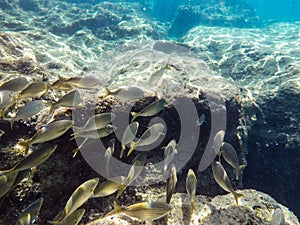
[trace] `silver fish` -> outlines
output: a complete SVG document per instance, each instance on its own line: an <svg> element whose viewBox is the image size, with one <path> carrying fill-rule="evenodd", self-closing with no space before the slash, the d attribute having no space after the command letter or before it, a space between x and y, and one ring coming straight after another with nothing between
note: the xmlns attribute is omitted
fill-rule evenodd
<svg viewBox="0 0 300 225"><path fill-rule="evenodd" d="M105 197L113 194L118 191L124 182L125 181L125 177L121 176L118 177L110 178L110 180L107 180L99 185L95 188L94 193L92 197L94 198L101 197Z"/></svg>
<svg viewBox="0 0 300 225"><path fill-rule="evenodd" d="M167 180L166 193L166 203L168 203L169 205L170 202L175 189L177 181L177 175L176 168L174 164L172 164L170 168L170 172L169 176Z"/></svg>
<svg viewBox="0 0 300 225"><path fill-rule="evenodd" d="M54 219L53 221L48 221L49 223L54 224L58 224L65 218L76 210L86 202L93 194L94 190L99 182L99 178L95 178L87 181L80 185L73 193L67 202L65 206L63 211L58 214Z"/></svg>
<svg viewBox="0 0 300 225"><path fill-rule="evenodd" d="M17 101L24 100L35 98L39 98L41 97L47 92L48 88L48 83L44 82L34 82L28 85L28 86L18 93Z"/></svg>
<svg viewBox="0 0 300 225"><path fill-rule="evenodd" d="M164 151L164 164L163 169L164 175L166 174L168 167L168 166L171 162L173 159L175 154L177 154L176 146L176 142L174 139L170 141L166 147Z"/></svg>
<svg viewBox="0 0 300 225"><path fill-rule="evenodd" d="M162 77L164 73L167 70L165 69L171 70L171 68L169 64L169 61L168 63L160 68L152 74L151 75L149 81L150 84L155 85L157 84Z"/></svg>
<svg viewBox="0 0 300 225"><path fill-rule="evenodd" d="M147 106L139 112L131 112L131 113L133 117L131 121L132 122L137 118L141 116L143 117L147 117L152 116L157 114L163 109L165 104L165 100L164 99L160 99L156 101Z"/></svg>
<svg viewBox="0 0 300 225"><path fill-rule="evenodd" d="M64 78L60 76L59 77L56 81L51 84L51 88L56 89L54 90L65 91L69 91L73 89L73 87L67 83L64 81L66 81L65 78Z"/></svg>
<svg viewBox="0 0 300 225"><path fill-rule="evenodd" d="M145 92L144 90L138 87L132 86L126 87L122 87L116 90L111 91L106 85L105 87L105 93L103 97L110 96L114 96L118 98L123 101L131 101L135 100L140 99L144 96Z"/></svg>
<svg viewBox="0 0 300 225"><path fill-rule="evenodd" d="M0 198L4 196L5 194L9 192L9 191L12 187L15 181L18 174L17 172L12 172L14 173L9 173L1 175L0 176Z"/></svg>
<svg viewBox="0 0 300 225"><path fill-rule="evenodd" d="M15 224L16 225L33 225L37 217L42 206L44 200L43 198L39 198L30 204L19 216Z"/></svg>
<svg viewBox="0 0 300 225"><path fill-rule="evenodd" d="M239 165L239 162L237 154L235 150L232 145L224 141L221 147L221 153L224 158L228 164L229 164L235 169L236 173L236 181L237 179L238 181L241 170L245 168L247 166L245 165Z"/></svg>
<svg viewBox="0 0 300 225"><path fill-rule="evenodd" d="M281 208L276 208L273 213L271 223L271 225L285 225L286 223L285 224L285 219L284 214Z"/></svg>
<svg viewBox="0 0 300 225"><path fill-rule="evenodd" d="M204 152L199 164L199 170L202 171L206 169L214 160L217 155L219 156L219 162L220 160L221 153L220 149L221 145L222 145L225 133L222 129L215 134L215 135L211 145L212 145L211 147L207 147Z"/></svg>
<svg viewBox="0 0 300 225"><path fill-rule="evenodd" d="M132 167L130 169L128 175L122 184L119 188L119 190L117 194L117 199L121 195L126 188L128 186L139 176L143 169L146 162L147 156L147 154L143 152L144 153L140 153L134 158Z"/></svg>
<svg viewBox="0 0 300 225"><path fill-rule="evenodd" d="M29 84L30 80L28 78L24 77L19 77L12 79L5 82L0 86L0 91L7 91L18 92L25 88Z"/></svg>
<svg viewBox="0 0 300 225"><path fill-rule="evenodd" d="M8 195L10 192L10 191L14 190L19 183L28 176L31 170L32 169L29 169L22 171L14 173L17 174L17 175L12 186L11 187L3 196L2 192L3 193L1 190L3 190L2 188L4 187L2 183L1 185L1 178L0 176L0 206L1 206L5 199ZM3 175L5 176L10 175L14 176L13 173L9 173L7 174Z"/></svg>
<svg viewBox="0 0 300 225"><path fill-rule="evenodd" d="M76 210L69 215L67 216L61 221L55 224L60 225L77 225L79 223L83 216L85 212L85 209L78 209Z"/></svg>
<svg viewBox="0 0 300 225"><path fill-rule="evenodd" d="M191 204L191 211L193 211L194 207L194 200L196 192L197 183L197 179L193 170L189 168L188 173L186 180L186 190L190 198Z"/></svg>
<svg viewBox="0 0 300 225"><path fill-rule="evenodd" d="M4 120L6 120L10 122L11 128L12 130L14 122L22 119L26 119L31 117L35 115L45 108L47 107L46 102L47 101L41 100L36 100L28 102L23 107L19 109L14 118L4 118Z"/></svg>
<svg viewBox="0 0 300 225"><path fill-rule="evenodd" d="M108 125L104 127L97 130L93 130L83 131L77 134L74 133L72 138L69 140L71 140L75 138L81 137L82 138L97 139L105 137L113 133L117 128L117 127L112 125Z"/></svg>
<svg viewBox="0 0 300 225"><path fill-rule="evenodd" d="M92 116L88 119L83 127L79 127L73 126L74 136L76 136L82 133L92 131L99 130L99 129L107 127L115 118L116 116L114 113L110 112L106 113L97 114Z"/></svg>
<svg viewBox="0 0 300 225"><path fill-rule="evenodd" d="M95 77L93 76L84 76L82 77L73 77L66 79L65 79L64 83L69 85L73 87L74 88L90 90L96 90L100 88L101 86L101 81Z"/></svg>
<svg viewBox="0 0 300 225"><path fill-rule="evenodd" d="M81 102L82 100L80 95L78 91L75 90L68 93L61 97L58 101L54 103L50 103L49 114L50 115L52 115L53 112L56 108L61 107L71 107L78 106Z"/></svg>
<svg viewBox="0 0 300 225"><path fill-rule="evenodd" d="M129 144L132 140L133 141L136 136L139 127L139 123L137 122L133 122L127 126L123 134L121 142L122 144L120 156L120 158L122 158L124 153L125 147L125 145Z"/></svg>
<svg viewBox="0 0 300 225"><path fill-rule="evenodd" d="M53 146L46 148L39 149L33 152L19 162L9 170L0 171L0 175L3 174L14 172L17 172L29 169L33 167L36 167L41 164L45 162L53 153L56 150L57 146L56 144L55 146Z"/></svg>
<svg viewBox="0 0 300 225"><path fill-rule="evenodd" d="M109 175L109 162L111 158L113 153L114 153L115 149L115 140L113 139L111 139L109 145L109 146L106 150L104 157L105 157L107 161L106 168L106 173L108 177Z"/></svg>
<svg viewBox="0 0 300 225"><path fill-rule="evenodd" d="M106 217L114 214L123 213L127 215L128 216L137 218L144 221L153 221L158 219L168 214L173 208L172 206L164 202L148 202L138 203L122 208L115 202L114 203L114 209L106 215Z"/></svg>
<svg viewBox="0 0 300 225"><path fill-rule="evenodd" d="M243 197L243 195L233 190L233 189L227 174L224 168L219 161L215 161L212 163L212 167L213 175L215 180L222 189L226 191L231 193L234 197L236 205L238 205L239 199L239 198Z"/></svg>
<svg viewBox="0 0 300 225"><path fill-rule="evenodd" d="M58 120L60 121L55 121L49 124L42 127L41 129L36 132L34 136L27 140L22 140L18 142L16 147L24 149L25 153L27 153L30 146L34 144L47 142L48 141L53 140L61 136L68 130L72 127L73 123L73 121L69 120Z"/></svg>
<svg viewBox="0 0 300 225"><path fill-rule="evenodd" d="M0 118L4 117L5 113L9 108L15 104L16 98L15 93L11 91L2 90L1 92L0 90Z"/></svg>
<svg viewBox="0 0 300 225"><path fill-rule="evenodd" d="M131 142L129 152L128 150L127 156L129 156L133 151L136 147L141 146L146 146L152 144L158 140L158 138L164 133L162 133L165 128L164 124L160 123L156 123L156 124L151 125L142 135L138 140L137 142Z"/></svg>

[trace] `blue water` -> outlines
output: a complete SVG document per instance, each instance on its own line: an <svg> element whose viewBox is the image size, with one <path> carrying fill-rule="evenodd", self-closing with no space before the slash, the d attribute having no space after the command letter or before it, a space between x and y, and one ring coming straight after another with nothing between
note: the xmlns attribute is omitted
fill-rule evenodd
<svg viewBox="0 0 300 225"><path fill-rule="evenodd" d="M283 21L299 21L300 19L300 1L298 0L248 0L251 5L256 11L257 16L262 19L268 20Z"/></svg>

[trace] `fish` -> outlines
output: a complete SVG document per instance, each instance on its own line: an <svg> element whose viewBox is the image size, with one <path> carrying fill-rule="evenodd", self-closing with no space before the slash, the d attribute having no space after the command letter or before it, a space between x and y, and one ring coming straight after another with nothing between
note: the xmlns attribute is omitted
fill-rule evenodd
<svg viewBox="0 0 300 225"><path fill-rule="evenodd" d="M83 216L85 212L85 209L78 209L76 210L69 215L64 218L64 219L57 224L61 225L77 225L79 223Z"/></svg>
<svg viewBox="0 0 300 225"><path fill-rule="evenodd" d="M170 168L170 172L169 176L167 180L166 191L166 203L168 203L169 204L170 202L175 189L177 181L177 175L176 168L174 164L172 164Z"/></svg>
<svg viewBox="0 0 300 225"><path fill-rule="evenodd" d="M114 209L110 212L106 214L106 217L114 214L123 213L127 215L128 216L133 217L139 219L143 221L153 221L158 219L161 218L169 213L173 208L171 205L164 202L157 201L153 202L146 202L138 203L122 208L114 201Z"/></svg>
<svg viewBox="0 0 300 225"><path fill-rule="evenodd" d="M163 169L164 175L165 177L168 167L168 166L171 162L173 159L175 154L177 154L176 146L176 142L174 139L170 141L166 147L164 151L164 164Z"/></svg>
<svg viewBox="0 0 300 225"><path fill-rule="evenodd" d="M29 85L30 79L29 79L25 77L19 77L12 79L5 82L1 84L0 89L0 91L7 91L18 92L25 88L25 87Z"/></svg>
<svg viewBox="0 0 300 225"><path fill-rule="evenodd" d="M124 101L131 101L135 100L140 99L144 96L145 92L144 90L138 87L132 86L126 87L122 87L112 91L106 86L105 87L105 93L103 97L112 96L116 97L121 100Z"/></svg>
<svg viewBox="0 0 300 225"><path fill-rule="evenodd" d="M144 153L140 153L134 158L133 163L129 171L128 175L125 179L121 186L119 188L116 198L119 198L126 188L138 177L144 168L145 162L146 164L147 154L143 152Z"/></svg>
<svg viewBox="0 0 300 225"><path fill-rule="evenodd" d="M62 221L68 216L71 214L86 202L93 194L94 190L99 182L99 178L94 178L87 181L82 184L76 189L68 200L64 208L52 221L48 221L49 223L58 225Z"/></svg>
<svg viewBox="0 0 300 225"><path fill-rule="evenodd" d="M28 176L31 170L32 169L28 169L26 170L22 170L24 171L17 172L17 175L13 183L13 184L9 190L3 195L1 191L1 188L5 187L3 186L5 185L1 184L1 175L0 178L0 206L1 206L5 199L8 195L10 192L10 191L14 190L19 183ZM11 175L13 173L7 173L9 174L5 174L7 175Z"/></svg>
<svg viewBox="0 0 300 225"><path fill-rule="evenodd" d="M169 60L166 65L163 66L156 71L152 74L151 75L149 79L149 83L153 85L156 85L162 77L164 73L167 70L165 69L171 70L171 66L169 64Z"/></svg>
<svg viewBox="0 0 300 225"><path fill-rule="evenodd" d="M189 168L188 173L186 180L186 190L190 198L191 204L191 212L193 211L194 207L194 200L196 192L197 183L197 179L193 170Z"/></svg>
<svg viewBox="0 0 300 225"><path fill-rule="evenodd" d="M136 118L141 117L149 117L157 114L163 109L166 102L164 99L159 99L147 106L139 112L131 112L132 117L133 115L131 122L133 122Z"/></svg>
<svg viewBox="0 0 300 225"><path fill-rule="evenodd" d="M13 127L14 122L19 120L29 118L35 115L48 106L46 106L46 101L42 100L36 100L28 102L23 107L19 109L14 118L4 118L4 120L9 121L11 126L10 125L12 131Z"/></svg>
<svg viewBox="0 0 300 225"><path fill-rule="evenodd" d="M71 128L74 122L71 120L58 120L60 121L55 121L49 124L44 126L35 133L30 139L26 140L21 140L17 143L16 148L20 148L25 150L25 154L27 154L29 147L34 144L47 142L48 141L53 140L61 136L68 130Z"/></svg>
<svg viewBox="0 0 300 225"><path fill-rule="evenodd" d="M142 135L138 140L137 142L131 141L130 148L127 154L127 157L131 154L136 147L141 146L146 146L152 144L157 141L160 136L165 128L164 124L160 123L156 123L156 124L151 125Z"/></svg>
<svg viewBox="0 0 300 225"><path fill-rule="evenodd" d="M29 169L33 167L37 167L39 165L43 163L53 154L57 147L57 145L46 148L42 148L32 152L28 156L23 159L10 169L8 170L0 171L0 175L1 175L13 172L17 172Z"/></svg>
<svg viewBox="0 0 300 225"><path fill-rule="evenodd" d="M119 190L122 185L122 184L125 180L125 178L124 176L120 176L118 177L110 178L110 180L107 180L99 185L95 188L94 193L92 197L92 198L105 197L113 194Z"/></svg>
<svg viewBox="0 0 300 225"><path fill-rule="evenodd" d="M206 117L204 113L203 113L199 118L197 122L198 127L199 126L202 126L205 122L206 121Z"/></svg>
<svg viewBox="0 0 300 225"><path fill-rule="evenodd" d="M73 126L74 136L76 136L82 133L90 131L99 130L99 129L107 127L115 118L116 117L115 113L111 112L107 112L109 113L103 113L94 115L89 118L86 122L83 127L81 127Z"/></svg>
<svg viewBox="0 0 300 225"><path fill-rule="evenodd" d="M2 110L6 108L10 103L12 100L14 93L14 92L6 90L2 90L1 92L0 90L0 110Z"/></svg>
<svg viewBox="0 0 300 225"><path fill-rule="evenodd" d="M96 139L102 138L107 136L113 133L117 128L117 127L112 125L108 125L104 127L97 130L89 130L81 132L77 134L73 133L73 137L69 140L72 140L79 137L83 138Z"/></svg>
<svg viewBox="0 0 300 225"><path fill-rule="evenodd" d="M133 122L127 126L123 134L121 141L121 149L120 158L122 158L126 147L125 146L131 142L132 141L133 141L136 136L139 127L139 123L137 122Z"/></svg>
<svg viewBox="0 0 300 225"><path fill-rule="evenodd" d="M34 82L30 84L25 88L18 93L17 99L18 101L23 100L25 100L35 98L39 98L43 96L47 91L49 87L48 83L44 82Z"/></svg>
<svg viewBox="0 0 300 225"><path fill-rule="evenodd" d="M4 132L6 131L0 130L0 138L6 133Z"/></svg>
<svg viewBox="0 0 300 225"><path fill-rule="evenodd" d="M275 209L273 213L271 223L270 225L285 225L286 223L285 224L285 219L284 214L281 208L280 209L279 207Z"/></svg>
<svg viewBox="0 0 300 225"><path fill-rule="evenodd" d="M56 108L61 107L71 107L78 106L81 102L82 100L80 95L78 91L76 90L74 90L70 92L61 97L58 101L54 103L50 103L49 105L50 105L49 111L49 115L52 115L53 112Z"/></svg>
<svg viewBox="0 0 300 225"><path fill-rule="evenodd" d="M233 189L227 174L224 168L221 163L217 161L213 161L212 166L213 175L215 180L221 188L227 192L229 192L233 195L235 200L235 204L238 205L239 203L239 199L243 197L243 194L241 194L233 190Z"/></svg>
<svg viewBox="0 0 300 225"><path fill-rule="evenodd" d="M32 225L34 224L36 219L43 204L44 199L41 197L30 204L19 216L15 224L16 225Z"/></svg>
<svg viewBox="0 0 300 225"><path fill-rule="evenodd" d="M59 77L55 82L53 82L50 86L51 88L59 91L69 91L75 88L72 87L72 86L65 82L65 78L64 78L60 76Z"/></svg>
<svg viewBox="0 0 300 225"><path fill-rule="evenodd" d="M91 90L95 90L100 88L101 84L100 80L93 76L81 76L83 77L78 76L67 78L66 78L59 76L58 80L55 81L51 86L51 88L58 90L65 91L70 91L70 90L78 88L79 89Z"/></svg>
<svg viewBox="0 0 300 225"><path fill-rule="evenodd" d="M200 161L199 166L199 171L204 171L207 167L211 165L217 155L219 156L219 162L221 158L221 153L220 149L223 142L225 133L224 130L219 130L215 135L212 141L211 148L210 146L206 148Z"/></svg>
<svg viewBox="0 0 300 225"><path fill-rule="evenodd" d="M0 175L0 198L7 194L13 186L14 183L17 177L18 173L19 172L12 172L14 173L9 173Z"/></svg>
<svg viewBox="0 0 300 225"><path fill-rule="evenodd" d="M109 162L111 158L113 153L114 153L115 149L115 139L111 139L109 143L109 147L106 150L104 157L105 157L107 161L106 168L106 172L109 177Z"/></svg>
<svg viewBox="0 0 300 225"><path fill-rule="evenodd" d="M78 77L80 76L68 78L64 80L64 83L69 85L73 87L74 88L89 90L96 90L100 88L101 86L101 81L95 77L88 75L90 76L86 76Z"/></svg>
<svg viewBox="0 0 300 225"><path fill-rule="evenodd" d="M14 105L16 100L16 96L14 92L5 90L1 90L3 91L0 91L0 118L3 118L5 114L5 113L10 107Z"/></svg>
<svg viewBox="0 0 300 225"><path fill-rule="evenodd" d="M236 173L236 181L237 179L238 181L241 170L245 168L247 166L245 165L239 165L239 162L237 154L235 150L232 145L224 141L221 147L221 154L224 158L228 164L229 164L235 169Z"/></svg>

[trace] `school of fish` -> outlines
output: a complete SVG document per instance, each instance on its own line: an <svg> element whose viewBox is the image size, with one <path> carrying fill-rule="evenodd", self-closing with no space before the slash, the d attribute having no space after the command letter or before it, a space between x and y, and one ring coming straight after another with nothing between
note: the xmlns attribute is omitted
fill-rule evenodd
<svg viewBox="0 0 300 225"><path fill-rule="evenodd" d="M46 82L34 81L25 77L17 77L0 83L0 118L9 123L12 131L16 122L31 118L43 110L47 109L49 117L48 121L52 118L56 110L60 107L74 108L79 107L82 101L81 90L89 91L97 89L102 84L99 80L91 76L75 77L67 78L59 77L57 81L50 84ZM31 169L39 166L51 157L60 146L49 144L45 146L39 144L48 143L64 135L72 128L73 132L69 139L80 138L84 139L80 146L73 150L74 156L89 140L103 138L109 136L118 128L111 124L116 119L116 114L112 112L107 112L91 116L82 127L74 126L74 121L67 119L51 121L40 128L29 138L25 140L21 139L16 144L15 148L21 149L25 157L10 168L0 168L0 204L19 183L27 176ZM86 181L77 187L64 206L54 218L49 218L49 224L62 225L62 224L75 225L79 223L85 214L84 204L91 198L102 198L116 193L116 200L120 197L126 188L139 176L147 162L147 152L140 152L132 161L132 165L127 176L114 177L101 183L97 177ZM176 164L172 161L180 151L177 147L176 139L172 139L163 149L164 161L162 173L166 180L166 201L142 202L124 207L119 205L115 200L114 209L105 216L121 213L138 219L142 221L153 221L168 215L172 208L171 199L176 190L177 178ZM137 119L141 117L151 117L163 112L166 102L164 98L159 98L138 112L131 112L131 121L124 131L120 141L119 158L128 157L135 151L137 152L139 147L151 145L159 139L166 129L165 125L161 123L155 123L148 127L142 134L136 137L141 126ZM232 145L224 141L225 131L219 131L215 137L212 150L219 157L211 162L213 176L217 184L224 190L233 195L235 204L239 206L242 195L232 188L230 179L221 163L221 156L235 171L237 181L246 165L240 164L237 153ZM29 225L35 223L43 204L47 199L39 198L30 204L18 217L15 224ZM106 85L103 97L112 96L128 101L143 97L146 91L138 87L125 87L112 91ZM198 180L202 177L190 167L186 177L186 191L190 199L190 212L193 213ZM116 156L116 139L111 139L104 155L106 162L106 173L109 174L110 162L111 158ZM68 92L55 102L48 102L41 98L51 89L55 91ZM157 82L166 69L171 69L168 64L159 69L150 77L152 82ZM205 113L195 122L200 126L205 122ZM7 133L0 129L0 140ZM275 217L279 217L280 212L276 211Z"/></svg>

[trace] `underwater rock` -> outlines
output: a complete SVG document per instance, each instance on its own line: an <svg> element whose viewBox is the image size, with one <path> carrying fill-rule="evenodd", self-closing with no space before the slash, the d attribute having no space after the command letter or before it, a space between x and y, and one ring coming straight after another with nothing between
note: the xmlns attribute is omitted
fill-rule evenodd
<svg viewBox="0 0 300 225"><path fill-rule="evenodd" d="M296 216L284 206L278 203L270 196L264 193L251 189L246 189L238 192L245 196L242 200L239 206L234 205L233 198L230 194L224 195L220 195L210 198L198 194L195 198L195 205L193 213L190 215L190 203L188 195L177 193L172 196L171 204L174 208L166 217L153 222L152 224L159 225L159 224L178 225L190 225L188 224L197 225L213 225L220 224L218 225L233 224L252 224L269 225L271 221L274 210L279 207L283 210L286 224L293 225L299 225L299 222ZM87 224L85 225L111 224L109 225L128 224L133 224L138 223L138 220L126 216L122 214L105 217ZM143 196L143 201L151 200L155 200L156 196L151 195ZM146 225L151 223L145 222ZM166 196L161 196L159 197L163 198Z"/></svg>

